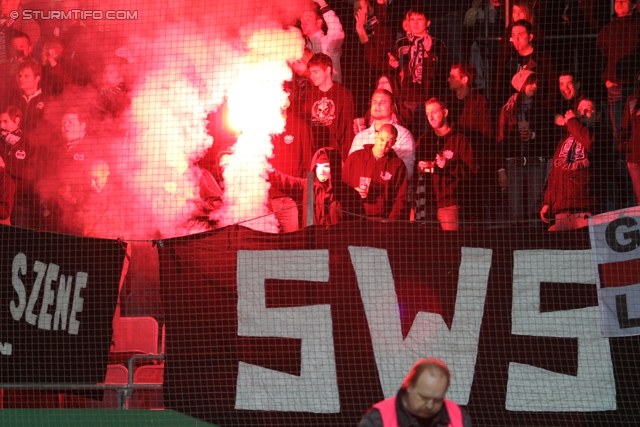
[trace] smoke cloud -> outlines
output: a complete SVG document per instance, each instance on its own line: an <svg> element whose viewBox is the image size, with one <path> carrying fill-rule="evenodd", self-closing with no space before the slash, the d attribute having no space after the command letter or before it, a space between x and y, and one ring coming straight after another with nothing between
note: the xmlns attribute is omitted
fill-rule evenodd
<svg viewBox="0 0 640 427"><path fill-rule="evenodd" d="M233 125L240 133L231 161L225 172L224 207L213 215L220 225L240 223L268 232L277 232L277 224L268 211L268 184L265 179L272 151L270 135L282 132L284 127L282 112L288 101L281 82L292 77L287 62L302 57L304 42L299 30L292 26L308 5L306 1L283 0L263 2L241 0L236 2L216 2L114 1L85 5L80 8L137 11L137 21L89 21L72 51L91 73L93 84L83 87L65 87L64 92L47 105L45 131L41 131L38 138L43 146L59 140L60 118L73 105L83 105L87 112L87 137L91 136L93 156L109 163L109 200L96 209L80 209L85 232L100 237L133 239L177 236L204 230L188 221L196 209L201 171L195 164L212 144L212 138L207 133L207 114L227 102ZM120 82L118 87L107 94L121 100L127 107L116 113L101 108L101 95L109 78ZM39 184L38 189L45 198L54 196L56 191ZM105 225L105 212L118 210L123 214L120 219L107 215L108 220Z"/></svg>

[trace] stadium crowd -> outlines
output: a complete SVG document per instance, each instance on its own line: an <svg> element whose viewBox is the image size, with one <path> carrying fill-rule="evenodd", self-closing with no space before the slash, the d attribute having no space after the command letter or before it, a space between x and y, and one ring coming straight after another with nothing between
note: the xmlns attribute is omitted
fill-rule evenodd
<svg viewBox="0 0 640 427"><path fill-rule="evenodd" d="M295 231L307 223L307 195L313 191L313 223L326 226L345 220L414 221L448 230L520 223L553 231L583 227L591 215L636 205L640 198L640 27L635 0L556 2L522 0L502 1L407 2L380 0L331 1L310 0L298 24L307 45L301 59L289 63L293 77L283 85L289 96L285 132L273 136L270 204L283 232ZM131 58L125 46L115 50L112 56L97 62L90 60L90 23L73 19L57 21L25 20L11 12L24 8L18 0L2 0L0 41L1 213L0 221L18 226L94 237L120 237L128 225L121 189L128 169L117 160L130 147L125 125L132 100L132 81L126 71ZM224 167L233 150L235 134L226 125L224 106L209 114L210 149L197 163L202 175L200 197L192 219L214 229L216 211L224 202ZM306 173L315 173L312 191Z"/></svg>

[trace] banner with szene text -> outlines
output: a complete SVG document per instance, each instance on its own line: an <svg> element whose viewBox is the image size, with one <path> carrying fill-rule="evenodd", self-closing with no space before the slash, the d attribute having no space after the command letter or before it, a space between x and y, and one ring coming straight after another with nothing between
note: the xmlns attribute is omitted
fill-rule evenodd
<svg viewBox="0 0 640 427"><path fill-rule="evenodd" d="M112 325L125 253L120 242L33 231L16 227L0 226L0 373L0 383L54 383L67 384L104 382L112 335Z"/></svg>

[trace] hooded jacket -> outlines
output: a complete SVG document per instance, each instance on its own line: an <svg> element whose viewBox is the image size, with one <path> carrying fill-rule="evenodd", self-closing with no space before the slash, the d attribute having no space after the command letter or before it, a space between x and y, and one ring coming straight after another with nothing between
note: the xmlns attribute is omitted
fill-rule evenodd
<svg viewBox="0 0 640 427"><path fill-rule="evenodd" d="M328 226L351 220L355 220L364 215L361 198L355 189L350 187L343 182L341 154L336 148L325 147L318 150L313 157L309 169L314 175L313 196L314 204L313 221L314 225ZM307 217L308 182L306 178L298 178L275 170L269 174L269 180L274 190L281 192L297 201L302 194L303 208L303 218ZM331 179L324 182L319 181L315 172L318 159L323 153L328 157L331 173Z"/></svg>

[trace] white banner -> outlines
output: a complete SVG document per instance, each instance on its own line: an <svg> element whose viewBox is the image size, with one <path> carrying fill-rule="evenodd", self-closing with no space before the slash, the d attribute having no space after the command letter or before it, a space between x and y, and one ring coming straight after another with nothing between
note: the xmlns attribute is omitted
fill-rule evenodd
<svg viewBox="0 0 640 427"><path fill-rule="evenodd" d="M601 329L603 337L614 337L640 335L640 206L595 216L590 219L590 235L601 316Z"/></svg>

